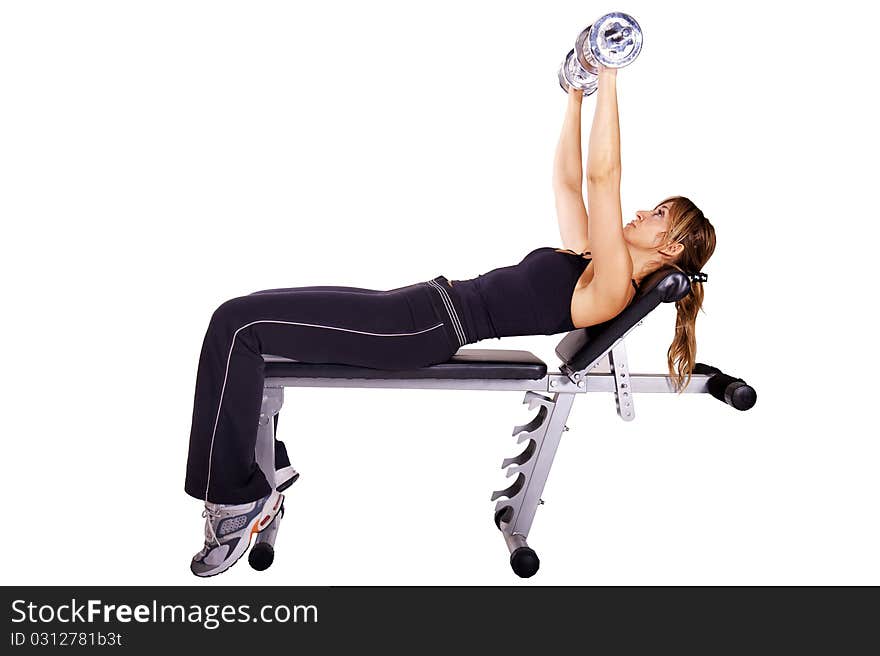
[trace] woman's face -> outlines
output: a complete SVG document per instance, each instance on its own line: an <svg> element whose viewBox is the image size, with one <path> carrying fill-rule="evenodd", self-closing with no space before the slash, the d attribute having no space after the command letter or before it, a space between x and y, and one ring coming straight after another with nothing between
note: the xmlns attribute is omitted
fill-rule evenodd
<svg viewBox="0 0 880 656"><path fill-rule="evenodd" d="M665 203L650 211L636 211L636 218L624 225L624 237L627 242L634 247L646 250L657 250L666 243L665 239L670 223L669 210L672 203Z"/></svg>

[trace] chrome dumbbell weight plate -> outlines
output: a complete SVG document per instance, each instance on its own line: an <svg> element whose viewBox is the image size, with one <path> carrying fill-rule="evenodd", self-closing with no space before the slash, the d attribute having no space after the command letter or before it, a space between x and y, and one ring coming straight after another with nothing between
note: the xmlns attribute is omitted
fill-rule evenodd
<svg viewBox="0 0 880 656"><path fill-rule="evenodd" d="M575 49L580 65L589 71L597 69L596 61L609 68L620 68L626 66L636 59L641 51L643 39L641 27L633 17L621 12L612 12L601 17L590 26L581 32L576 41Z"/></svg>
<svg viewBox="0 0 880 656"><path fill-rule="evenodd" d="M576 60L583 71L597 76L599 71L597 62L589 48L589 37L591 32L592 24L583 30L577 37L574 50Z"/></svg>
<svg viewBox="0 0 880 656"><path fill-rule="evenodd" d="M585 69L580 65L576 56L576 52L573 48L568 54L558 71L558 75L560 86L567 94L570 86L581 90L584 96L588 96L595 92L598 86L598 76Z"/></svg>

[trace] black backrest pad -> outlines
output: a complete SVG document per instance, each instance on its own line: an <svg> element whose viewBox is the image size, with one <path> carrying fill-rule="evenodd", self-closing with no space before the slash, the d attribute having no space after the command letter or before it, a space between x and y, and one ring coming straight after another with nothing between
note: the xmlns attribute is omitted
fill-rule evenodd
<svg viewBox="0 0 880 656"><path fill-rule="evenodd" d="M659 305L664 302L676 302L691 292L690 280L685 274L672 267L664 267L645 278L634 300L616 317L603 323L576 330L567 334L555 349L557 355L573 370L581 370L603 355L616 341Z"/></svg>

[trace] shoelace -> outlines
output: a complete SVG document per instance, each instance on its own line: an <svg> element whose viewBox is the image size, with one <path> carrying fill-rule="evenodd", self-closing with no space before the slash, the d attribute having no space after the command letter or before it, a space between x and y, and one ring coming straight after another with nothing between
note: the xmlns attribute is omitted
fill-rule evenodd
<svg viewBox="0 0 880 656"><path fill-rule="evenodd" d="M220 518L223 514L221 510L212 510L206 505L201 516L206 519L206 533L210 532L211 538L216 544L217 546L221 546L221 545L214 529L212 520ZM205 544L208 544L207 539Z"/></svg>

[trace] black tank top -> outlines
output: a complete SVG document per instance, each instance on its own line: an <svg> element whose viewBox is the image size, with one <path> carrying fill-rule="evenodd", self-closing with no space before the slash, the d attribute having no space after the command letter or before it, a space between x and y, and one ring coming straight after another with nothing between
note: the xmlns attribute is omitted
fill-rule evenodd
<svg viewBox="0 0 880 656"><path fill-rule="evenodd" d="M495 269L470 280L450 280L451 289L459 300L471 329L468 335L475 341L490 338L541 334L550 335L575 330L571 317L571 304L576 284L591 259L567 249L561 252L552 247L539 247L526 255L518 264ZM637 291L639 287L632 281Z"/></svg>

